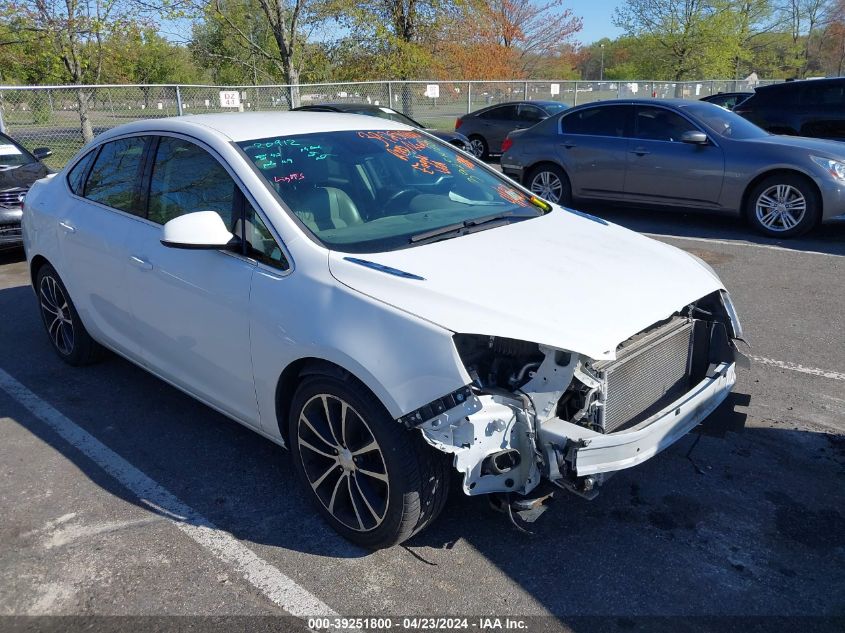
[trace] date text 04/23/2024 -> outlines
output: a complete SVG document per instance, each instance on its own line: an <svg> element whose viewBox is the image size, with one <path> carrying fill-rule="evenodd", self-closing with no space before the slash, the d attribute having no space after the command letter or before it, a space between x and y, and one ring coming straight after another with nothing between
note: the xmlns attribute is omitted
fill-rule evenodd
<svg viewBox="0 0 845 633"><path fill-rule="evenodd" d="M485 616L471 617L409 617L395 618L373 617L356 617L308 618L307 625L310 630L370 630L374 631L401 630L430 631L463 630L495 631L502 630L527 630L528 626L525 620L518 618L506 617L502 618Z"/></svg>

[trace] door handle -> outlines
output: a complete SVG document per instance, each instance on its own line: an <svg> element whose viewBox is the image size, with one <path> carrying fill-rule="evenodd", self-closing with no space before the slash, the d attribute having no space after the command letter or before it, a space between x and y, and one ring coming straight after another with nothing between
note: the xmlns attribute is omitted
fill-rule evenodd
<svg viewBox="0 0 845 633"><path fill-rule="evenodd" d="M639 156L643 156L651 153L644 148L637 148L633 150L630 152Z"/></svg>
<svg viewBox="0 0 845 633"><path fill-rule="evenodd" d="M77 230L72 225L64 221L59 221L59 226L63 228L67 233L73 233Z"/></svg>
<svg viewBox="0 0 845 633"><path fill-rule="evenodd" d="M147 271L153 269L153 265L148 261L142 258L133 255L129 258L132 263L136 266L142 270Z"/></svg>
<svg viewBox="0 0 845 633"><path fill-rule="evenodd" d="M578 146L574 143L570 142L565 142L561 143L561 146L567 149L571 149Z"/></svg>

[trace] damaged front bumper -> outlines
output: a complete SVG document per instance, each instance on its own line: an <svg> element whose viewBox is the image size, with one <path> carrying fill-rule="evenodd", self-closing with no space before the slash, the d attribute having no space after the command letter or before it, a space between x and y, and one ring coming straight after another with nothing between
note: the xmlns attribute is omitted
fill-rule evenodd
<svg viewBox="0 0 845 633"><path fill-rule="evenodd" d="M633 467L647 460L676 442L704 420L727 398L736 380L735 363L724 362L714 366L703 380L683 396L635 427L627 430L608 434L603 434L557 418L546 421L539 429L540 440L549 463L558 466L558 472L551 471L550 478L554 480L563 477L560 471L562 466L570 470L578 477L611 472Z"/></svg>

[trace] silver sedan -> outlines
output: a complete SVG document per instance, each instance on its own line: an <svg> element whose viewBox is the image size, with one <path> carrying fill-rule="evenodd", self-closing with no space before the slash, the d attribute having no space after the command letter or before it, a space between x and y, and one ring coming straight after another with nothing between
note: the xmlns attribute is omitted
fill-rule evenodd
<svg viewBox="0 0 845 633"><path fill-rule="evenodd" d="M540 197L569 206L578 199L707 210L744 216L759 232L772 237L792 237L805 233L822 221L845 213L845 144L833 141L772 135L739 116L709 103L678 100L613 100L579 106L552 117L527 130L513 131L503 143L502 171L527 186Z"/></svg>

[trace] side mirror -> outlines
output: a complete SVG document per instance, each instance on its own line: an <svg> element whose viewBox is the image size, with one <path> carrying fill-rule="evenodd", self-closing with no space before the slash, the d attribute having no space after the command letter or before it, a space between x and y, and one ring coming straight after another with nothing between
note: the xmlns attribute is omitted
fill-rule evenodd
<svg viewBox="0 0 845 633"><path fill-rule="evenodd" d="M239 244L238 240L227 228L219 214L213 211L199 211L180 216L169 221L163 226L161 243L165 246L173 248L207 250L229 249Z"/></svg>
<svg viewBox="0 0 845 633"><path fill-rule="evenodd" d="M703 132L699 131L688 131L683 133L681 137L681 141L685 143L703 145L709 142L707 135Z"/></svg>
<svg viewBox="0 0 845 633"><path fill-rule="evenodd" d="M42 147L36 148L32 151L33 156L38 160L42 160L52 155L53 154L52 150L46 147Z"/></svg>

